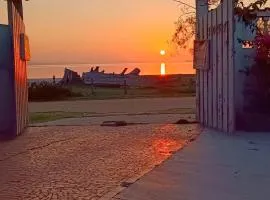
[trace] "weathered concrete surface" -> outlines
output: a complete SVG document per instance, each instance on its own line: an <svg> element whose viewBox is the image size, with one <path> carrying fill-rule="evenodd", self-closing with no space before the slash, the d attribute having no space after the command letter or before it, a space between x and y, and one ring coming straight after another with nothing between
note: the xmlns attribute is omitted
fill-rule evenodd
<svg viewBox="0 0 270 200"><path fill-rule="evenodd" d="M246 134L243 133L236 136L228 136L210 131L206 131L197 140L182 151L177 153L170 159L124 191L113 198L116 200L206 200L265 200L270 199L270 161L269 157L270 153L270 134L262 134L258 133Z"/></svg>
<svg viewBox="0 0 270 200"><path fill-rule="evenodd" d="M57 199L63 200L74 199L98 199L118 188L121 183L139 175L151 169L169 157L174 152L186 145L188 140L199 133L199 128L194 125L181 126L173 125L137 125L131 126L114 128L110 127L89 126L79 127L63 127L31 128L25 134L13 141L4 142L0 140L0 200Z"/></svg>

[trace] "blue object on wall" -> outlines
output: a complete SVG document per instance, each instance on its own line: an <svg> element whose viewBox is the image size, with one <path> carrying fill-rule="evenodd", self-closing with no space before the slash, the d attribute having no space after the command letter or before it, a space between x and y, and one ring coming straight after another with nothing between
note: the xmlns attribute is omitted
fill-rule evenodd
<svg viewBox="0 0 270 200"><path fill-rule="evenodd" d="M0 135L10 136L12 137L16 135L16 113L14 83L14 75L13 58L12 43L12 39L10 29L8 25L0 25Z"/></svg>

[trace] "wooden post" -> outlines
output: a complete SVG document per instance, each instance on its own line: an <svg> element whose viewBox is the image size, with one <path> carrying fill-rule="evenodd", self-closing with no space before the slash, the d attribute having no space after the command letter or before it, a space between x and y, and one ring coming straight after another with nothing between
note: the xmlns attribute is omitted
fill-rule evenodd
<svg viewBox="0 0 270 200"><path fill-rule="evenodd" d="M1 69L0 73L0 77L5 77L4 84L5 82L5 86L0 86L4 96L1 97L1 101L0 122L1 126L0 130L0 134L10 138L12 138L22 133L28 124L28 92L27 75L27 71L26 67L28 58L28 41L25 35L25 26L23 20L23 11L22 0L8 0L8 20L9 22L7 31L5 26L0 31L2 37L7 39L0 41L3 45L5 49L0 49L5 53L0 55L0 60L2 60L0 68ZM4 122L5 126L1 127Z"/></svg>
<svg viewBox="0 0 270 200"><path fill-rule="evenodd" d="M53 77L53 85L56 85L56 79L54 74Z"/></svg>

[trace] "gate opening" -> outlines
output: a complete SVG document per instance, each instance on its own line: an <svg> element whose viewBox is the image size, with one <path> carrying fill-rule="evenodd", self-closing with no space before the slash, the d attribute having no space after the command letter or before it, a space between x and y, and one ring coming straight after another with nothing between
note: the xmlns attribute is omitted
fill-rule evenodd
<svg viewBox="0 0 270 200"><path fill-rule="evenodd" d="M2 59L10 58L10 60L5 60L6 64L0 64L4 71L0 73L9 79L2 79L5 83L1 84L1 92L5 91L7 93L1 95L4 99L1 103L10 100L10 105L6 103L1 104L1 111L6 107L6 111L0 113L0 124L7 124L8 128L1 127L0 133L5 132L14 136L21 134L28 124L28 106L27 97L29 92L30 101L39 101L66 100L65 98L84 99L82 98L95 99L116 99L151 98L159 98L170 97L174 98L181 97L191 97L192 101L195 91L195 78L194 74L175 74L177 73L168 74L170 69L170 64L165 55L165 51L159 51L166 48L158 43L158 47L155 51L160 60L156 62L156 70L158 75L140 75L140 70L136 68L128 73L126 73L126 69L120 73L108 73L104 71L102 67L89 65L86 72L79 74L74 69L66 68L62 77L58 80L55 74L51 74L51 78L47 77L49 81L33 82L28 82L26 78L26 63L29 59L28 44L28 39L25 33L25 27L23 19L22 0L8 0L8 6L9 16L6 35L10 40L1 43L11 48L6 47L0 48L6 50L8 56L0 55ZM194 107L180 109L172 108L170 103L165 104L166 107L160 106L156 106L156 114L176 114L193 114ZM65 51L72 52L76 51L72 48L71 41L62 44L67 47ZM150 29L151 35L148 39L152 41L158 33ZM110 45L115 46L113 53L117 55L121 49L119 45ZM140 48L152 48L155 44L149 45L142 43ZM133 41L128 38L121 36L123 42L128 42ZM91 37L91 33L95 33L94 28L88 25L92 29L86 37ZM58 55L64 59L68 59L72 56L63 56L60 51ZM72 27L70 32L62 33L68 35L77 27ZM45 88L51 88L54 92L50 90L39 92ZM87 47L87 43L79 47L82 49ZM149 33L142 29L141 32L135 34ZM42 32L46 32L46 27L42 26ZM4 115L4 113L10 113L10 118ZM178 122L179 118L177 117L172 123ZM157 27L160 23L152 23ZM77 37L77 41L85 38ZM78 85L83 86L77 90ZM55 49L59 48L56 44ZM102 31L98 34L102 35ZM119 38L119 35L114 36ZM147 54L147 51L142 52ZM149 63L142 63L147 65Z"/></svg>

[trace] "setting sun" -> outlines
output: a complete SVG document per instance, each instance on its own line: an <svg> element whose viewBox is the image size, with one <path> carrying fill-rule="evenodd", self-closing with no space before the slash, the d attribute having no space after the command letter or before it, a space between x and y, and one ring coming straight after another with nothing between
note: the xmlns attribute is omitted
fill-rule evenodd
<svg viewBox="0 0 270 200"><path fill-rule="evenodd" d="M161 50L160 53L160 55L164 56L166 53L166 51L165 50Z"/></svg>
<svg viewBox="0 0 270 200"><path fill-rule="evenodd" d="M164 75L162 76L166 75L166 64L165 63L161 63L161 67L160 71L161 75Z"/></svg>

